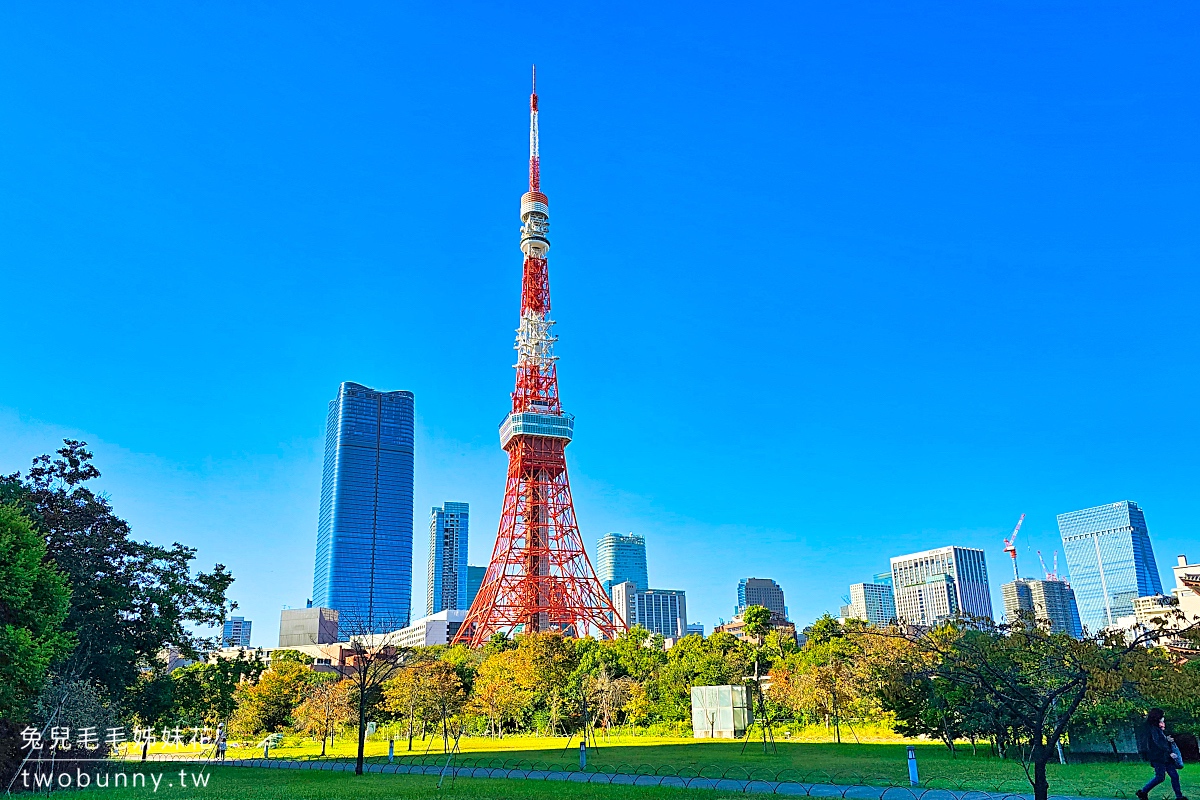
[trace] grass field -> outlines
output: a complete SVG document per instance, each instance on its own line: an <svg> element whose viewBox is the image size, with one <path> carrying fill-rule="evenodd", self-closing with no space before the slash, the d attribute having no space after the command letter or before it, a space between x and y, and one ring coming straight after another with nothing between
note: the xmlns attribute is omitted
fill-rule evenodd
<svg viewBox="0 0 1200 800"><path fill-rule="evenodd" d="M848 784L907 785L906 742L848 743L778 742L778 754L763 754L761 742L751 742L743 755L741 742L718 742L690 739L654 739L643 737L614 737L589 750L588 771L714 777ZM921 783L927 787L1027 793L1030 789L1019 762L992 757L983 749L973 757L968 746L953 758L943 745L912 741L917 749ZM458 765L521 768L578 770L578 741L561 738L510 737L502 740L479 738L461 740ZM1147 767L1141 763L1070 765L1051 764L1047 769L1051 793L1128 798L1149 776ZM413 754L408 753L404 739L397 742L396 756L400 761L442 765L441 738L414 744ZM311 759L320 754L319 746L307 741L273 749L270 755L283 759ZM1200 797L1200 776L1188 769L1182 773L1184 793ZM329 751L329 758L345 759L353 758L353 741L345 741ZM387 742L368 742L370 761L386 761ZM260 749L230 748L230 758L261 757Z"/></svg>
<svg viewBox="0 0 1200 800"><path fill-rule="evenodd" d="M124 788L86 789L73 796L124 800L135 798L234 798L249 800L339 800L344 797L359 800L426 800L452 798L456 800L537 800L566 797L581 800L696 800L723 799L745 796L726 792L659 788L586 785L536 781L477 779L447 780L439 791L437 777L374 775L355 776L351 774L285 771L227 767L211 768L208 787L180 789L177 772L164 776L157 788L149 784L143 788Z"/></svg>

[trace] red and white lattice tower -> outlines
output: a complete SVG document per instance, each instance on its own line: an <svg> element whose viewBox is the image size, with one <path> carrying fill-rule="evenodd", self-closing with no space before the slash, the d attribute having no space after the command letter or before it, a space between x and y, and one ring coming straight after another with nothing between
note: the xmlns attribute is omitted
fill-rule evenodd
<svg viewBox="0 0 1200 800"><path fill-rule="evenodd" d="M531 101L529 191L521 198L521 249L524 254L520 325L516 336L516 388L512 395L512 410L500 427L501 446L510 454L506 490L494 552L479 590L455 641L480 646L496 633L556 631L579 638L594 631L608 639L627 629L595 575L577 526L565 461L565 449L573 434L573 416L563 413L558 392L548 278L548 199L541 191L538 131L538 101L535 76Z"/></svg>

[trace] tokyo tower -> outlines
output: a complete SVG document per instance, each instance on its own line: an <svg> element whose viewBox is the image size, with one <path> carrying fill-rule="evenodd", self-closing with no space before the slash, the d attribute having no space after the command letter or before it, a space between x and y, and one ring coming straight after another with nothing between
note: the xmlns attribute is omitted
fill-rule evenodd
<svg viewBox="0 0 1200 800"><path fill-rule="evenodd" d="M516 382L511 411L500 426L500 443L509 456L506 490L495 548L480 588L454 641L478 647L496 633L555 631L581 638L595 629L603 637L611 638L627 628L600 584L585 551L575 516L565 460L565 448L572 438L574 417L563 412L558 393L548 276L548 198L541 192L536 71L530 101L529 191L521 197L521 249L524 255L520 322L516 339Z"/></svg>

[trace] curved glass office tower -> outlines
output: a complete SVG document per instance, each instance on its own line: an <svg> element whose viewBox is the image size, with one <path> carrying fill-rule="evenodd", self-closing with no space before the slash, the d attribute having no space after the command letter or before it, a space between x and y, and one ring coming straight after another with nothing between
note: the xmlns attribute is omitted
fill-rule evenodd
<svg viewBox="0 0 1200 800"><path fill-rule="evenodd" d="M314 577L313 605L338 610L341 630L348 635L361 631L384 632L409 625L412 587L414 394L407 391L380 392L355 383L345 382L329 405Z"/></svg>

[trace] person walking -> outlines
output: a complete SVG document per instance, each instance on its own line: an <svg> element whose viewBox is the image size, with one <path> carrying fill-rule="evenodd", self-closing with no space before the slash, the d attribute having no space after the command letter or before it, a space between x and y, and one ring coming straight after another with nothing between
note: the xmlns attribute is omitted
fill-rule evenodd
<svg viewBox="0 0 1200 800"><path fill-rule="evenodd" d="M218 760L223 762L226 756L227 736L224 723L220 723L217 728L216 739L216 751Z"/></svg>
<svg viewBox="0 0 1200 800"><path fill-rule="evenodd" d="M1151 708L1147 714L1147 719L1145 728L1146 754L1147 759L1155 771L1155 776L1141 789L1135 793L1140 800L1148 800L1148 792L1165 781L1166 774L1170 777L1176 800L1187 800L1181 790L1177 764L1174 755L1174 739L1165 734L1165 718L1163 710L1159 708Z"/></svg>

